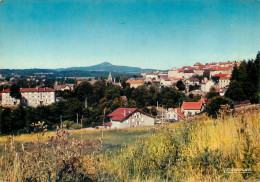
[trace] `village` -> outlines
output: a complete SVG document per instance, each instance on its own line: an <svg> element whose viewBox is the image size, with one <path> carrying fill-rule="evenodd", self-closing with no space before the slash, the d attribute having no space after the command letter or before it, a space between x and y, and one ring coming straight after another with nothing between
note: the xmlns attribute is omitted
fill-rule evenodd
<svg viewBox="0 0 260 182"><path fill-rule="evenodd" d="M192 94L202 98L196 102L189 102L185 101L175 108L165 108L157 102L156 112L156 117L137 108L126 108L127 104L123 107L118 108L111 113L108 113L108 117L110 118L110 122L103 123L99 128L123 128L144 126L179 121L199 114L205 110L207 102L205 95L213 89L216 92L221 96L224 96L229 86L232 73L234 66L239 66L240 62L225 62L202 64L198 62L191 66L184 66L181 68L173 68L167 71L158 71L147 73L141 73L139 76L131 77L120 82L115 79L110 72L105 82L120 87L124 84L131 88L137 88L146 84L148 90L151 86L159 91L163 88L168 87L172 87L188 96ZM74 77L66 78L74 81L74 83L61 83L58 77L52 87L48 88L45 83L47 76L53 73L38 73L25 79L29 82L34 80L40 84L33 88L20 88L21 98L15 98L10 95L10 88L4 89L1 93L1 107L14 107L20 105L34 107L43 106L47 106L57 102L64 101L64 98L56 96L56 92L72 91L83 82L88 82L93 85L99 80L92 77ZM20 79L21 75L15 75L9 78L7 82L1 73L1 85L10 85ZM127 103L129 99L125 96L120 97ZM151 109L152 106L146 106Z"/></svg>

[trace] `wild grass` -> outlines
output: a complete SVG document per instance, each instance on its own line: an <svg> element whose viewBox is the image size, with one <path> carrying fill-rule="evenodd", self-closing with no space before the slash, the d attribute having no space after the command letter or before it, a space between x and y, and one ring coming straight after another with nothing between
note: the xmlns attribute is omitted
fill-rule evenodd
<svg viewBox="0 0 260 182"><path fill-rule="evenodd" d="M46 132L44 125L40 123L36 124L35 134L16 136L10 136L5 138L2 146L3 150L0 154L0 181L245 181L259 181L260 157L259 159L260 147L260 123L259 106L258 108L250 109L231 115L223 112L217 119L215 119L202 115L196 119L188 120L177 123L152 127L137 128L118 130L104 130L103 140L101 140L101 129L92 131L86 130L76 130L70 131L58 128L56 132ZM250 169L250 173L225 173L225 171L232 169ZM26 144L32 146L27 149Z"/></svg>
<svg viewBox="0 0 260 182"><path fill-rule="evenodd" d="M185 121L175 127L169 125L137 141L134 145L130 146L118 153L106 155L101 155L97 164L98 167L96 180L104 181L108 180L113 181L240 181L244 180L253 181L257 181L260 179L259 175L260 157L259 159L260 147L260 126L259 122L260 118L259 112L259 108L256 108L232 115L223 115L216 119L210 118L204 115L192 121ZM251 169L250 173L223 173L228 169Z"/></svg>

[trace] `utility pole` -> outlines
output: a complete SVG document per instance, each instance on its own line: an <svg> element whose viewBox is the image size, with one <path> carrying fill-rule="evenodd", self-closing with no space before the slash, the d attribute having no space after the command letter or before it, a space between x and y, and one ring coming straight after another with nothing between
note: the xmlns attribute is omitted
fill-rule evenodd
<svg viewBox="0 0 260 182"><path fill-rule="evenodd" d="M103 135L104 125L105 115L106 111L106 107L105 106L104 111L103 122L102 135L102 141L103 139Z"/></svg>
<svg viewBox="0 0 260 182"><path fill-rule="evenodd" d="M62 115L60 115L60 119L61 127L62 129L63 127L62 124L63 126L62 121Z"/></svg>
<svg viewBox="0 0 260 182"><path fill-rule="evenodd" d="M85 98L85 108L87 108L88 107L87 98Z"/></svg>

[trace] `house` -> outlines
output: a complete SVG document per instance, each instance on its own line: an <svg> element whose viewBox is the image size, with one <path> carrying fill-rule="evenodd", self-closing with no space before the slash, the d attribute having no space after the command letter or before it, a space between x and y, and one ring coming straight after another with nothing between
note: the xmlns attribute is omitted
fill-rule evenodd
<svg viewBox="0 0 260 182"><path fill-rule="evenodd" d="M180 108L168 108L166 111L165 115L167 120L172 121L177 121L181 120L185 118L185 116L186 115L182 114L182 109Z"/></svg>
<svg viewBox="0 0 260 182"><path fill-rule="evenodd" d="M108 115L108 117L110 117L111 128L126 128L144 126L151 126L155 124L155 117L140 110L135 108L119 108L117 109Z"/></svg>
<svg viewBox="0 0 260 182"><path fill-rule="evenodd" d="M220 88L224 88L230 84L230 78L228 77L220 77L219 82L219 86Z"/></svg>
<svg viewBox="0 0 260 182"><path fill-rule="evenodd" d="M196 86L194 85L199 85L199 79L197 78L191 78L188 80L188 84L191 85Z"/></svg>
<svg viewBox="0 0 260 182"><path fill-rule="evenodd" d="M194 74L194 71L195 70L186 68L183 70L183 74L184 78L189 79L187 78L191 78Z"/></svg>
<svg viewBox="0 0 260 182"><path fill-rule="evenodd" d="M160 85L162 86L169 87L167 86L172 86L172 80L167 77L162 77L160 81Z"/></svg>
<svg viewBox="0 0 260 182"><path fill-rule="evenodd" d="M133 88L137 88L139 86L143 85L144 81L142 80L127 80L126 83L130 84L130 87Z"/></svg>
<svg viewBox="0 0 260 182"><path fill-rule="evenodd" d="M168 77L178 77L179 73L178 75L178 69L176 68L174 68L168 71Z"/></svg>
<svg viewBox="0 0 260 182"><path fill-rule="evenodd" d="M205 76L204 79L201 84L201 91L205 92L209 92L212 87L214 87L214 82L211 80L207 80L207 79Z"/></svg>
<svg viewBox="0 0 260 182"><path fill-rule="evenodd" d="M218 83L220 78L223 77L227 77L227 74L216 74L212 76L212 80Z"/></svg>
<svg viewBox="0 0 260 182"><path fill-rule="evenodd" d="M199 62L198 62L194 64L195 65L193 66L199 68L197 67L201 66L203 65Z"/></svg>
<svg viewBox="0 0 260 182"><path fill-rule="evenodd" d="M169 70L168 73L168 77L184 78L182 77L184 76L183 73L184 69L172 68L174 69Z"/></svg>
<svg viewBox="0 0 260 182"><path fill-rule="evenodd" d="M181 105L182 112L183 112L185 116L190 116L195 115L200 113L203 109L202 101L201 100L197 102L183 102L182 107Z"/></svg>
<svg viewBox="0 0 260 182"><path fill-rule="evenodd" d="M159 78L158 73L146 73L146 79L151 78L149 79L155 80L153 79L158 80Z"/></svg>
<svg viewBox="0 0 260 182"><path fill-rule="evenodd" d="M168 72L160 72L159 75L160 78L164 77L168 77Z"/></svg>
<svg viewBox="0 0 260 182"><path fill-rule="evenodd" d="M54 89L57 91L60 90L61 91L70 90L70 91L74 90L75 86L74 84L64 84L62 85L54 85Z"/></svg>
<svg viewBox="0 0 260 182"><path fill-rule="evenodd" d="M41 88L35 87L37 88L20 88L20 92L22 97L21 100L17 99L14 98L10 96L10 89L5 89L7 90L2 91L2 106L8 106L6 107L14 106L18 106L21 101L23 105L25 105L35 107L42 105L49 105L56 102L55 94L55 90L51 88Z"/></svg>
<svg viewBox="0 0 260 182"><path fill-rule="evenodd" d="M179 80L184 80L184 78L182 78L170 77L172 84L176 84Z"/></svg>

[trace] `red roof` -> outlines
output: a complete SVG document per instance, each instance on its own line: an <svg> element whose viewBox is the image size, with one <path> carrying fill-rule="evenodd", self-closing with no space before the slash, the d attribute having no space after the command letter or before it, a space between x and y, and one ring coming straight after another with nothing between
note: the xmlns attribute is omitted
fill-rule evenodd
<svg viewBox="0 0 260 182"><path fill-rule="evenodd" d="M138 111L143 113L144 114L148 115L152 117L155 117L142 111L138 109L134 108L119 108L117 109L108 115L110 118L111 116L111 120L122 121L131 115L135 112Z"/></svg>
<svg viewBox="0 0 260 182"><path fill-rule="evenodd" d="M171 81L167 76L166 78L161 78L166 81Z"/></svg>
<svg viewBox="0 0 260 182"><path fill-rule="evenodd" d="M196 102L183 102L182 107L181 105L182 109L189 110L200 110L202 106L202 102L200 101Z"/></svg>
<svg viewBox="0 0 260 182"><path fill-rule="evenodd" d="M227 71L232 68L230 67L218 67L218 70L221 71Z"/></svg>
<svg viewBox="0 0 260 182"><path fill-rule="evenodd" d="M174 108L174 109L178 114L178 119L182 119L185 118L185 115L182 114L182 109L180 108Z"/></svg>
<svg viewBox="0 0 260 182"><path fill-rule="evenodd" d="M105 123L104 126L112 127L110 126L112 126L112 122L108 122L110 123Z"/></svg>
<svg viewBox="0 0 260 182"><path fill-rule="evenodd" d="M183 80L185 78L182 78L170 77L171 79L178 80Z"/></svg>
<svg viewBox="0 0 260 182"><path fill-rule="evenodd" d="M201 98L201 102L203 103L207 103L207 98Z"/></svg>
<svg viewBox="0 0 260 182"><path fill-rule="evenodd" d="M234 64L234 62L221 62L220 64L222 65L229 64Z"/></svg>
<svg viewBox="0 0 260 182"><path fill-rule="evenodd" d="M55 90L51 88L37 88L39 89L35 88L20 88L20 92L54 92ZM10 89L5 89L7 90L2 91L2 93L7 93L11 92Z"/></svg>
<svg viewBox="0 0 260 182"><path fill-rule="evenodd" d="M226 74L217 74L213 75L213 77L226 77L228 75Z"/></svg>
<svg viewBox="0 0 260 182"><path fill-rule="evenodd" d="M220 80L229 80L229 77L220 77Z"/></svg>

